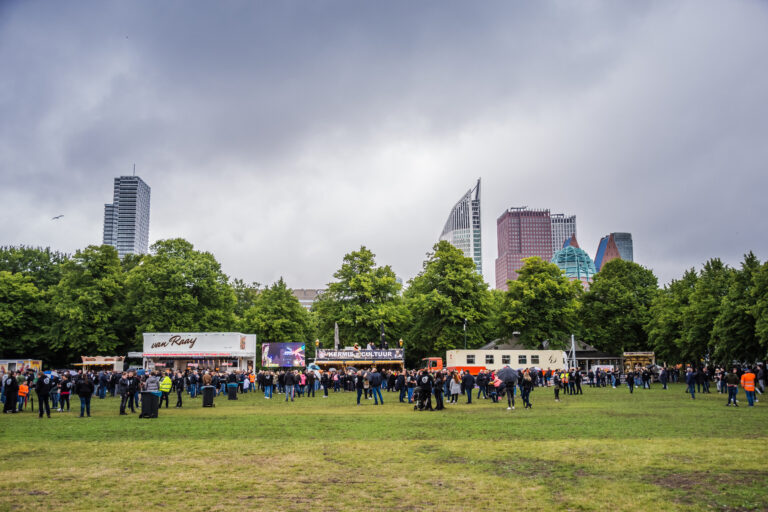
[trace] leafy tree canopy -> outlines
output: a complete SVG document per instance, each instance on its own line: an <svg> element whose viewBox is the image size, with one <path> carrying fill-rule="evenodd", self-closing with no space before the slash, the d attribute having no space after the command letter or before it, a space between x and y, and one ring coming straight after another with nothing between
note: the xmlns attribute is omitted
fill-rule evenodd
<svg viewBox="0 0 768 512"><path fill-rule="evenodd" d="M606 263L595 277L593 282L582 298L581 318L582 326L582 339L599 349L620 355L624 351L648 350L648 338L645 328L650 319L650 306L658 291L658 282L653 272L635 263L619 259L615 259Z"/></svg>
<svg viewBox="0 0 768 512"><path fill-rule="evenodd" d="M408 313L399 294L401 286L390 266L377 266L374 254L363 245L359 250L345 255L340 269L333 274L336 281L331 283L313 307L317 314L323 345L328 346L332 343L335 321L339 326L340 338L343 345L350 345L357 343L363 346L370 342L378 344L381 324L385 325L389 343L402 336Z"/></svg>
<svg viewBox="0 0 768 512"><path fill-rule="evenodd" d="M506 337L511 337L514 332L519 332L521 342L528 347L537 347L546 340L551 348L564 348L568 344L567 340L577 327L578 300L583 290L580 282L569 280L557 265L544 261L538 257L524 259L524 265L519 271L517 280L508 282L508 287L499 316L500 330Z"/></svg>

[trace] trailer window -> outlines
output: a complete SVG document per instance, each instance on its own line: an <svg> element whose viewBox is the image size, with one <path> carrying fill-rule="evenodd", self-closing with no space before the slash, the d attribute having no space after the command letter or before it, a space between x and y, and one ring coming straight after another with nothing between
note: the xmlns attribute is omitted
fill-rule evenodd
<svg viewBox="0 0 768 512"><path fill-rule="evenodd" d="M510 359L511 359L510 355L502 355L502 364L510 364Z"/></svg>
<svg viewBox="0 0 768 512"><path fill-rule="evenodd" d="M527 364L527 356L525 355L519 355L518 358L518 364Z"/></svg>
<svg viewBox="0 0 768 512"><path fill-rule="evenodd" d="M474 364L475 362L475 356L473 355L467 355L466 358L466 363L469 364Z"/></svg>
<svg viewBox="0 0 768 512"><path fill-rule="evenodd" d="M494 364L494 355L490 354L485 356L485 363L488 364Z"/></svg>
<svg viewBox="0 0 768 512"><path fill-rule="evenodd" d="M539 363L539 356L537 355L532 355L531 358L531 364L538 365Z"/></svg>

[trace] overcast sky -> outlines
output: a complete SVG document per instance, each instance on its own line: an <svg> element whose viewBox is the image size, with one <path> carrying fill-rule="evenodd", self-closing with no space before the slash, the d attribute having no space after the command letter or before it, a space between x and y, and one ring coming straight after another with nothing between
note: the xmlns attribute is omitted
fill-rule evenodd
<svg viewBox="0 0 768 512"><path fill-rule="evenodd" d="M731 1L393 2L115 1L73 2L0 0L0 244L41 245L69 252L102 241L104 203L111 202L113 177L136 170L152 188L150 241L183 236L199 249L213 252L228 275L267 284L282 275L293 288L323 287L348 252L364 244L406 281L420 271L424 256L436 241L453 204L481 177L485 279L493 285L497 219L507 207L525 205L577 216L578 241L593 257L600 237L615 230L633 233L635 261L653 269L663 283L715 255L736 266L746 250L768 260L768 218L764 209L768 183L768 3Z"/></svg>

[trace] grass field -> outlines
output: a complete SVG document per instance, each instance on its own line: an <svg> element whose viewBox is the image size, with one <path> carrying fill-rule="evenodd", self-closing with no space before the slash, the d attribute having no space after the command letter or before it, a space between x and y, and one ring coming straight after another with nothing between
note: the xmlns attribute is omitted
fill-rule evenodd
<svg viewBox="0 0 768 512"><path fill-rule="evenodd" d="M554 510L768 510L768 402L749 409L741 391L742 408L725 407L725 395L702 395L691 401L678 384L668 389L637 390L633 396L625 389L585 389L585 394L554 403L550 389L538 389L532 394L533 410L506 411L506 406L481 399L469 406L462 402L442 412L414 412L410 406L398 403L395 393L384 393L386 405L375 408L370 400L357 408L352 392L285 403L278 394L271 401L251 392L235 402L219 396L214 409L202 409L199 399L185 398L184 409L162 409L159 418L150 420L118 416L119 399L92 400L93 418L78 419L79 402L75 396L71 413L53 413L52 420L38 419L36 414L0 415L0 510L314 510Z"/></svg>

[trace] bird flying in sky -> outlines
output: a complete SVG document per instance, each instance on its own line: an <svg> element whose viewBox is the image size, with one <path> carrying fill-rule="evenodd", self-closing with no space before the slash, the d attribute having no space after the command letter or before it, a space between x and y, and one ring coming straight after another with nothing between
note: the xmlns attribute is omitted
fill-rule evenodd
<svg viewBox="0 0 768 512"><path fill-rule="evenodd" d="M61 214L59 215L58 215L52 218L52 220L57 220L63 217L65 215Z"/></svg>

